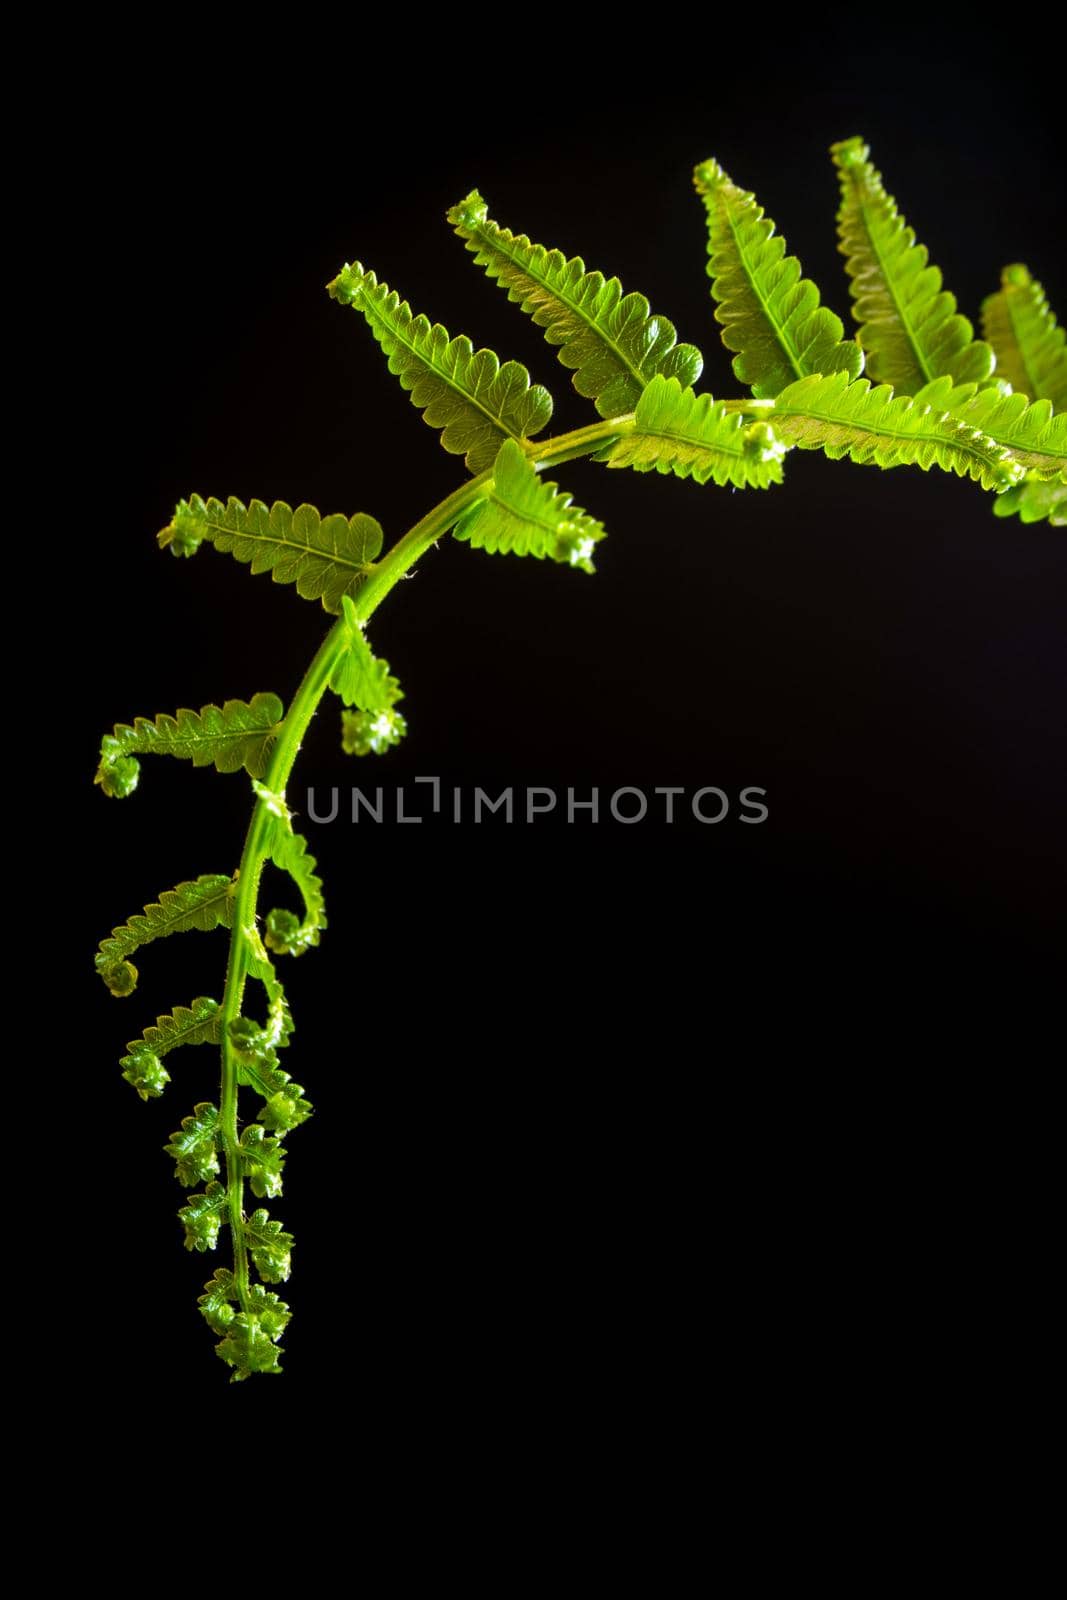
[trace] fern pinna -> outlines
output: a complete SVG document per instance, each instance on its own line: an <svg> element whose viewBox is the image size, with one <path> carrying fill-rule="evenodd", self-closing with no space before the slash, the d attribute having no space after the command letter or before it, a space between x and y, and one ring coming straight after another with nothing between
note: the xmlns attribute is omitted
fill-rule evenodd
<svg viewBox="0 0 1067 1600"><path fill-rule="evenodd" d="M940 467L992 490L996 514L1067 523L1067 350L1042 291L1023 265L1010 265L981 309L983 338L976 335L887 192L862 140L852 138L832 147L841 185L839 229L858 327L850 339L758 203L710 159L696 168L695 185L707 213L709 274L716 319L743 393L721 398L698 388L704 359L647 300L609 276L494 222L477 190L453 207L447 218L477 263L538 326L598 418L583 428L545 439L553 399L523 366L447 333L360 264L345 265L328 292L364 319L416 409L469 471L465 481L387 549L376 518L189 495L158 539L174 556L191 557L206 543L320 603L334 619L287 709L272 692L121 724L103 739L97 780L106 795L127 798L137 786L143 757L163 754L249 776L254 809L238 870L180 883L103 939L96 968L114 996L133 993L142 946L180 931L228 929L229 956L221 998L199 997L158 1019L126 1047L121 1073L145 1101L163 1094L178 1046L211 1043L222 1053L219 1103L197 1103L165 1147L189 1196L180 1213L187 1249L209 1253L226 1237L227 1255L199 1302L234 1379L276 1371L289 1310L272 1286L289 1279L293 1241L271 1209L283 1190L286 1138L312 1114L303 1089L280 1064L294 1028L279 968L318 943L326 923L321 880L286 803L286 790L308 723L327 691L340 698L343 750L359 756L384 753L405 734L400 686L367 640L366 624L397 582L444 534L491 553L529 555L591 572L606 530L545 474L577 457L739 489L777 486L793 448L884 466ZM303 914L260 906L268 867L293 880Z"/></svg>

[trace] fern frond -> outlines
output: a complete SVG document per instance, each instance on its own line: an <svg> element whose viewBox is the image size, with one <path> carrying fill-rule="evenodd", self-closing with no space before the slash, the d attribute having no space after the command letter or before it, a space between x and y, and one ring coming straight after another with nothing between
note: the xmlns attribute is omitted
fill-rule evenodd
<svg viewBox="0 0 1067 1600"><path fill-rule="evenodd" d="M236 1062L238 1082L241 1086L252 1087L266 1100L276 1092L278 1081L277 1051L288 1043L288 1035L293 1031L291 1019L286 1012L280 1014L272 1008L266 1027L251 1017L242 1015L233 1019L229 1025L228 1036ZM279 1027L284 1018L289 1025Z"/></svg>
<svg viewBox="0 0 1067 1600"><path fill-rule="evenodd" d="M1063 473L1051 481L1029 473L1024 481L996 497L993 508L998 517L1018 515L1023 523L1027 524L1047 519L1053 527L1067 527L1067 473Z"/></svg>
<svg viewBox="0 0 1067 1600"><path fill-rule="evenodd" d="M996 359L988 342L974 339L972 323L956 311L956 297L942 289L942 272L928 263L928 250L918 243L869 159L869 147L857 136L830 146L839 175L842 199L838 215L839 251L845 256L860 344L867 353L867 370L874 380L891 384L900 394L912 394L937 377L948 376L958 383L985 381L992 373Z"/></svg>
<svg viewBox="0 0 1067 1600"><path fill-rule="evenodd" d="M315 874L316 858L310 855L307 839L290 826L275 827L271 840L270 859L278 869L288 874L298 889L304 904L304 917L301 922L291 912L275 910L269 913L266 924L265 941L267 947L277 953L297 955L318 944L320 932L327 927L322 879Z"/></svg>
<svg viewBox="0 0 1067 1600"><path fill-rule="evenodd" d="M293 1242L292 1236L284 1231L281 1222L270 1220L266 1210L261 1208L254 1211L244 1226L247 1243L257 1270L264 1281L270 1283L286 1281L290 1274L290 1259Z"/></svg>
<svg viewBox="0 0 1067 1600"><path fill-rule="evenodd" d="M307 1120L313 1113L313 1108L304 1096L303 1086L291 1081L288 1074L280 1069L269 1067L257 1069L256 1087L262 1093L264 1087L270 1091L258 1115L258 1121L272 1133L282 1135L291 1131Z"/></svg>
<svg viewBox="0 0 1067 1600"><path fill-rule="evenodd" d="M345 597L344 607L345 627L345 646L331 679L331 687L342 699L345 704L369 712L384 711L403 697L398 680L390 675L388 662L374 656L367 642L353 602Z"/></svg>
<svg viewBox="0 0 1067 1600"><path fill-rule="evenodd" d="M214 1332L223 1333L235 1315L233 1305L240 1302L240 1293L233 1273L230 1269L218 1268L212 1278L204 1287L204 1292L198 1299L198 1305L203 1316Z"/></svg>
<svg viewBox="0 0 1067 1600"><path fill-rule="evenodd" d="M1067 470L1067 412L1054 414L1051 402L1046 399L1030 402L1025 394L1012 392L1008 384L978 387L973 384L954 386L950 378L941 378L923 387L915 397L916 403L927 404L935 411L947 412L953 417L982 432L1007 449L1017 464L1040 477L1054 477Z"/></svg>
<svg viewBox="0 0 1067 1600"><path fill-rule="evenodd" d="M282 1194L282 1174L285 1158L285 1151L279 1139L268 1135L262 1125L257 1123L244 1128L240 1142L240 1152L243 1169L250 1182L254 1194L259 1198L275 1198Z"/></svg>
<svg viewBox="0 0 1067 1600"><path fill-rule="evenodd" d="M413 313L408 303L358 263L346 266L328 288L333 298L362 312L374 336L388 358L389 370L397 377L428 425L441 431L441 443L447 452L465 456L468 469L475 475L490 467L504 438L520 440L534 436L544 428L552 415L553 400L545 387L530 384L529 371L515 360L501 364L493 351L475 349L466 335L452 339L445 328Z"/></svg>
<svg viewBox="0 0 1067 1600"><path fill-rule="evenodd" d="M342 712L342 747L346 754L380 754L401 741L407 731L406 719L392 708L404 697L397 679L389 673L389 663L374 656L367 642L353 603L345 597L346 647L339 659L331 680L331 687L347 706L355 706L356 710Z"/></svg>
<svg viewBox="0 0 1067 1600"><path fill-rule="evenodd" d="M219 1142L219 1113L216 1106L207 1102L195 1105L193 1116L183 1119L180 1130L173 1134L164 1149L176 1161L176 1180L187 1188L207 1182L220 1171L218 1156Z"/></svg>
<svg viewBox="0 0 1067 1600"><path fill-rule="evenodd" d="M558 347L559 361L573 372L572 385L579 394L594 401L601 417L609 418L632 410L642 390L658 373L692 385L702 372L703 358L696 346L676 343L676 327L666 318L653 314L643 294L624 294L620 280L586 269L584 260L532 243L526 235L516 235L489 218L487 203L476 189L449 211L446 217L478 263L545 332L547 343Z"/></svg>
<svg viewBox="0 0 1067 1600"><path fill-rule="evenodd" d="M161 548L170 548L175 555L190 556L205 542L249 565L253 574L270 572L275 583L294 584L301 598L320 601L327 612L339 614L343 595L357 593L383 546L382 526L371 516L360 512L349 518L337 513L322 517L314 507L304 504L294 510L280 500L269 507L255 499L247 507L233 496L224 502L195 495L178 503L173 519L157 536Z"/></svg>
<svg viewBox="0 0 1067 1600"><path fill-rule="evenodd" d="M888 467L913 463L926 470L934 465L980 482L984 488L1001 490L1021 480L1023 470L1003 448L976 429L945 414L937 414L907 395L894 395L888 384L873 388L865 377L850 381L845 373L805 378L788 387L775 400L773 422L779 436L803 449L821 448L832 460L847 456L854 461Z"/></svg>
<svg viewBox="0 0 1067 1600"><path fill-rule="evenodd" d="M706 160L694 170L694 183L706 209L708 229L708 270L725 348L737 353L732 364L735 377L750 386L756 398L773 398L788 384L808 374L842 371L855 378L863 369L863 352L855 340L845 340L842 321L820 302L820 291L812 281L804 278L798 257L786 255L786 242L752 194L737 187L715 160Z"/></svg>
<svg viewBox="0 0 1067 1600"><path fill-rule="evenodd" d="M219 1268L199 1299L200 1310L213 1331L222 1336L222 1342L216 1347L217 1355L235 1369L230 1381L244 1380L253 1372L276 1373L281 1371L277 1343L290 1319L289 1307L274 1293L258 1285L250 1286L247 1293L248 1312L235 1310L241 1303L241 1295L232 1272Z"/></svg>
<svg viewBox="0 0 1067 1600"><path fill-rule="evenodd" d="M265 1101L257 1119L271 1132L280 1135L298 1126L312 1114L313 1108L304 1097L303 1087L291 1081L289 1074L277 1067L277 1051L286 1046L293 1029L293 1022L283 987L256 929L252 927L245 931L251 948L248 958L248 973L264 985L268 1001L268 1015L264 1025L243 1014L232 1020L228 1034L237 1060L238 1083L256 1090Z"/></svg>
<svg viewBox="0 0 1067 1600"><path fill-rule="evenodd" d="M143 1100L161 1095L170 1076L162 1064L162 1058L173 1049L186 1044L217 1043L219 1038L219 1005L214 999L201 997L194 999L190 1007L176 1007L173 1013L159 1016L155 1024L146 1028L139 1039L127 1042L128 1055L121 1060L123 1076L137 1091Z"/></svg>
<svg viewBox="0 0 1067 1600"><path fill-rule="evenodd" d="M254 1089L265 1101L256 1118L271 1133L281 1136L301 1125L313 1114L313 1107L306 1098L303 1086L292 1081L290 1075L278 1066L276 1050L261 1048L263 1031L252 1019L239 1018L231 1025L230 1036L237 1056L239 1084Z"/></svg>
<svg viewBox="0 0 1067 1600"><path fill-rule="evenodd" d="M295 1029L285 990L270 956L256 929L253 925L246 931L250 948L247 960L248 973L264 986L268 1003L268 1016L263 1040L267 1050L283 1049Z"/></svg>
<svg viewBox="0 0 1067 1600"><path fill-rule="evenodd" d="M572 496L558 491L557 485L543 481L519 446L510 441L502 446L494 464L492 484L487 494L455 525L455 538L492 553L511 553L551 559L593 573L592 552L597 542L604 537L603 525L572 504Z"/></svg>
<svg viewBox="0 0 1067 1600"><path fill-rule="evenodd" d="M102 940L96 959L96 968L113 994L126 996L136 987L137 973L128 958L138 948L159 938L183 931L196 930L208 931L219 925L232 926L234 879L222 875L202 875L198 879L185 882L161 894L159 902L145 906L143 913L132 916L127 923L114 929L110 937Z"/></svg>
<svg viewBox="0 0 1067 1600"><path fill-rule="evenodd" d="M272 1294L271 1299L277 1301L277 1309L271 1308L264 1313L242 1312L236 1314L223 1339L216 1348L217 1354L235 1369L231 1376L231 1382L245 1379L252 1373L276 1374L281 1372L280 1361L281 1352L276 1343L289 1317L288 1307Z"/></svg>
<svg viewBox="0 0 1067 1600"><path fill-rule="evenodd" d="M770 422L747 423L738 413L726 412L725 405L706 394L696 396L691 388L682 389L677 380L657 376L638 400L633 431L613 442L602 457L610 467L632 467L638 471L672 472L679 477L744 487L765 487L782 481L781 460L788 448L778 439Z"/></svg>
<svg viewBox="0 0 1067 1600"><path fill-rule="evenodd" d="M119 724L102 739L100 761L95 780L107 795L125 797L136 787L140 767L134 756L148 754L169 755L191 760L194 766L214 765L221 772L234 772L244 767L252 777L262 778L284 715L282 703L274 694L256 693L250 703L229 699L223 706L205 705L199 713L180 708L175 716L163 714L153 720L137 717L132 725Z"/></svg>
<svg viewBox="0 0 1067 1600"><path fill-rule="evenodd" d="M202 1193L192 1196L178 1214L185 1230L185 1249L203 1252L216 1249L220 1228L226 1220L225 1213L227 1196L225 1186L214 1180Z"/></svg>
<svg viewBox="0 0 1067 1600"><path fill-rule="evenodd" d="M1003 268L1000 291L986 298L982 306L982 331L996 353L997 373L1009 381L1014 389L1036 399L1048 399L1057 411L1067 408L1067 338L1063 327L1058 326L1041 284L1032 278L1025 265L1016 263Z"/></svg>

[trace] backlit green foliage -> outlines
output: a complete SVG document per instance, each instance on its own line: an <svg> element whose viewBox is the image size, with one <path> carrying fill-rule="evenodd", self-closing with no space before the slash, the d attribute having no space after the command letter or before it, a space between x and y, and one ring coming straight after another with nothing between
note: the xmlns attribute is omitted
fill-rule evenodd
<svg viewBox="0 0 1067 1600"><path fill-rule="evenodd" d="M558 492L557 486L540 478L527 458L516 445L508 441L498 453L487 494L456 524L455 537L487 552L536 556L593 572L592 554L597 542L604 536L603 526L571 503L572 496Z"/></svg>
<svg viewBox="0 0 1067 1600"><path fill-rule="evenodd" d="M861 343L868 356L867 369L873 379L891 384L903 394L913 393L937 377L948 376L958 383L989 379L996 360L988 343L974 339L972 323L957 313L955 296L943 290L941 270L929 264L926 246L918 244L869 158L869 148L857 137L833 145L832 152L840 176L841 202L838 219L841 252L845 255Z"/></svg>
<svg viewBox="0 0 1067 1600"><path fill-rule="evenodd" d="M707 160L697 168L693 178L704 203L708 224L708 272L726 347L739 353L732 364L735 376L761 398L771 398L796 379L812 374L842 371L855 378L863 369L863 352L854 340L844 340L841 319L822 305L816 284L802 277L798 258L786 254L786 242L751 194L738 188L715 160Z"/></svg>
<svg viewBox="0 0 1067 1600"><path fill-rule="evenodd" d="M275 583L294 584L302 598L320 600L327 612L340 613L343 595L356 594L383 545L380 523L361 512L349 518L335 513L322 519L313 506L301 505L294 511L282 501L270 507L254 499L247 508L233 496L227 502L195 495L179 503L171 522L158 534L159 546L188 557L205 541L250 567L254 574L270 572Z"/></svg>
<svg viewBox="0 0 1067 1600"><path fill-rule="evenodd" d="M541 385L531 387L528 371L514 360L502 364L491 350L475 350L465 335L452 339L445 328L411 312L410 305L358 263L347 265L328 288L333 298L362 312L372 332L389 359L389 366L429 425L441 430L441 441L447 452L464 455L470 472L477 473L490 466L503 439L526 439L542 431L552 415L552 397Z"/></svg>
<svg viewBox="0 0 1067 1600"><path fill-rule="evenodd" d="M382 526L369 514L321 516L312 506L199 498L180 500L158 543L188 557L205 543L321 604L336 618L286 709L273 693L119 724L103 740L96 782L113 799L133 794L144 754L166 754L248 777L253 816L237 870L182 882L103 939L95 963L111 994L127 997L138 985L134 953L178 931L229 929L230 949L222 1000L200 998L159 1018L127 1046L121 1074L145 1102L161 1095L171 1078L163 1060L181 1045L211 1043L221 1051L220 1096L196 1104L164 1147L189 1195L179 1213L187 1250L206 1253L225 1245L231 1264L217 1268L198 1303L233 1379L280 1371L280 1342L290 1310L268 1286L289 1279L295 1243L280 1221L247 1198L273 1202L283 1193L287 1136L313 1114L303 1089L279 1063L295 1027L275 960L314 948L327 926L321 879L286 792L301 743L327 689L341 698L343 750L360 756L383 755L406 733L399 682L371 648L365 626L384 596L445 536L489 553L529 556L591 573L604 526L544 474L578 457L734 491L779 485L793 448L879 467L939 468L991 491L997 516L1061 526L1067 522L1067 352L1042 290L1023 266L1008 267L982 309L985 339L978 339L885 190L861 139L833 146L842 192L839 226L859 331L851 340L757 202L709 158L694 173L706 213L714 315L743 395L698 392L703 358L645 298L573 257L497 225L476 189L447 214L477 263L540 328L602 420L539 442L552 410L550 395L520 366L432 324L360 264L345 266L328 288L335 299L360 311L410 399L472 475L383 554ZM259 904L269 866L286 876L302 910ZM724 495L712 504L725 517L731 502Z"/></svg>
<svg viewBox="0 0 1067 1600"><path fill-rule="evenodd" d="M382 754L388 748L399 743L407 730L406 720L393 709L403 695L397 679L390 675L388 663L374 656L365 638L362 626L352 602L346 599L343 644L331 681L331 687L348 707L357 708L342 712L342 746L346 754ZM512 448L521 453L509 440L501 449Z"/></svg>
<svg viewBox="0 0 1067 1600"><path fill-rule="evenodd" d="M223 875L203 875L197 880L180 884L174 889L162 892L159 903L148 904L142 913L132 916L127 923L114 929L110 938L102 940L96 959L97 969L112 993L126 995L136 986L136 970L129 961L129 956L147 943L172 934L196 929L207 931L219 925L230 926L233 912L234 880Z"/></svg>
<svg viewBox="0 0 1067 1600"><path fill-rule="evenodd" d="M270 751L283 719L283 704L275 695L259 693L248 703L229 699L222 708L208 704L199 713L180 708L174 717L162 713L153 720L138 717L132 725L119 725L102 741L100 762L96 779L110 796L122 797L131 793L138 781L139 765L134 755L167 754L192 761L194 766L214 765L220 772L236 772L243 766L252 777L263 777Z"/></svg>
<svg viewBox="0 0 1067 1600"><path fill-rule="evenodd" d="M782 481L782 461L787 448L771 422L747 420L740 412L727 411L724 402L715 402L709 394L695 395L691 388L682 390L676 379L655 378L638 400L633 430L612 444L604 456L610 466L631 466L640 471L672 472L681 478L691 477L698 483L730 484L738 488L768 486Z"/></svg>
<svg viewBox="0 0 1067 1600"><path fill-rule="evenodd" d="M560 251L533 244L526 235L516 235L491 220L483 197L475 190L449 211L448 218L479 264L544 331L548 344L558 347L560 363L573 371L572 384L581 396L594 400L601 417L610 418L633 408L648 383L658 374L689 384L699 379L704 360L694 345L677 343L675 328L667 318L653 314L643 294L625 294L617 277L607 278L599 271L587 270L581 257L567 259Z"/></svg>
<svg viewBox="0 0 1067 1600"><path fill-rule="evenodd" d="M1025 265L1016 263L1003 268L1000 291L985 300L982 307L983 332L996 354L997 374L1007 380L1015 390L1033 399L1047 399L1058 412L1067 407L1067 343L1064 329L1057 325L1041 285L1033 279Z"/></svg>
<svg viewBox="0 0 1067 1600"><path fill-rule="evenodd" d="M985 488L1003 489L1021 480L1025 468L979 430L904 395L895 395L888 384L873 388L865 377L850 382L846 373L807 377L786 388L775 400L775 427L788 442L806 449L819 448L832 458L847 456L854 461L887 467L912 463L926 469L933 465L976 480Z"/></svg>

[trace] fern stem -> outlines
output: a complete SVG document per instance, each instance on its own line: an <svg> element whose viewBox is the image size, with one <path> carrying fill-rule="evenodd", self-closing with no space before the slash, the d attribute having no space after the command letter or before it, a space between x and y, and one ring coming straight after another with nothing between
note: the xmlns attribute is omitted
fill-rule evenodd
<svg viewBox="0 0 1067 1600"><path fill-rule="evenodd" d="M722 401L726 413L750 414L756 417L774 413L776 401L772 398L760 399L750 397L742 397L733 399Z"/></svg>
<svg viewBox="0 0 1067 1600"><path fill-rule="evenodd" d="M537 470L558 465L594 452L608 443L633 432L636 426L634 413L630 413L556 437L530 447L530 457Z"/></svg>
<svg viewBox="0 0 1067 1600"><path fill-rule="evenodd" d="M248 970L249 930L255 930L260 880L270 845L272 815L266 799L256 799L239 866L225 987L220 1016L221 1057L220 1132L226 1160L227 1210L233 1251L234 1275L243 1311L250 1310L248 1259L244 1223L244 1178L238 1132L238 1063L229 1027L240 1016ZM487 471L463 484L404 534L379 562L373 564L354 601L358 621L366 622L390 591L428 549L453 527L461 515L492 489L492 474ZM264 785L269 794L283 797L305 734L347 644L347 624L342 617L327 632L294 696L274 746ZM629 416L602 422L529 446L531 462L539 469L592 453L634 428L634 418Z"/></svg>
<svg viewBox="0 0 1067 1600"><path fill-rule="evenodd" d="M220 1130L226 1158L227 1203L234 1257L234 1274L243 1309L249 1310L247 1249L245 1244L243 1203L244 1181L237 1129L238 1071L229 1026L240 1014L247 974L248 943L247 930L255 927L259 884L269 845L271 814L265 801L257 798L241 858L221 1019L222 1074L220 1104ZM337 622L320 645L285 718L267 771L266 789L282 795L307 727L327 686L337 658L344 645L343 625Z"/></svg>

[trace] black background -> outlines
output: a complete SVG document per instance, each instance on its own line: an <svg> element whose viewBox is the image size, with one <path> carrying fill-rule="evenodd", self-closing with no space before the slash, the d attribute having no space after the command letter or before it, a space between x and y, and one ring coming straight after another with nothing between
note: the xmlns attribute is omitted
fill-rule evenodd
<svg viewBox="0 0 1067 1600"><path fill-rule="evenodd" d="M1041 1172L1002 1178L1042 1120L1051 1048L1039 1019L1053 997L1063 890L1064 531L997 520L979 487L939 472L879 471L794 452L781 488L744 494L576 463L557 475L608 528L595 577L442 544L387 601L370 634L405 686L409 738L380 762L342 757L336 707L323 705L290 790L402 783L436 773L447 787L593 786L766 788L767 823L554 825L307 826L326 882L330 926L321 950L288 967L298 1029L289 1064L319 1113L291 1138L286 1194L270 1208L296 1233L286 1375L269 1397L282 1410L325 1395L347 1421L494 1391L509 1405L565 1371L593 1394L645 1348L694 1352L714 1338L773 1349L759 1306L794 1328L850 1297L859 1341L892 1282L952 1301L954 1275L1006 1270L1005 1185L1024 1212L1040 1206ZM89 785L99 734L115 720L271 689L288 699L323 631L322 611L209 550L175 563L152 537L190 491L373 512L393 539L463 478L398 386L362 322L323 290L343 261L358 257L437 321L526 364L556 397L553 432L593 419L539 333L473 265L443 213L477 183L498 220L623 278L705 351L704 388L738 392L713 320L692 164L711 153L767 207L833 309L848 315L829 143L862 132L904 212L971 316L1007 261L1024 259L1063 310L1062 135L1058 108L1040 75L1021 96L977 46L924 34L922 50L852 35L760 50L751 22L695 54L685 32L517 45L466 18L448 40L412 28L404 44L334 20L299 45L287 32L233 52L209 33L143 48L135 71L114 65L105 39L68 154L77 192L77 311L64 326L92 470L79 496L84 558L77 782L69 865L84 877L75 950L88 1111L109 1133L87 1278L96 1331L69 1364L84 1389L130 1408L147 1385L183 1400L227 1388L193 1302L216 1260L182 1253L165 1138L196 1101L216 1094L211 1051L177 1054L166 1099L143 1106L117 1074L121 1046L160 1011L221 988L224 936L175 940L144 952L138 994L114 1003L90 973L95 940L167 885L237 863L249 805L243 780L146 761L137 795L111 803Z"/></svg>

